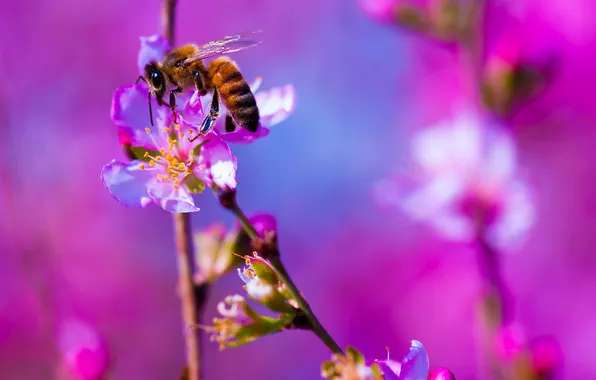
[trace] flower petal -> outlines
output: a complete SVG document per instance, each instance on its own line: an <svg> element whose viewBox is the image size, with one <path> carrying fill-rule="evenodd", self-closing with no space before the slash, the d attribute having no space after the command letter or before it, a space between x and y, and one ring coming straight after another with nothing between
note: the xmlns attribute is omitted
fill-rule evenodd
<svg viewBox="0 0 596 380"><path fill-rule="evenodd" d="M140 161L133 161L129 164L125 164L114 160L102 168L101 177L104 185L111 195L120 203L128 207L146 207L152 200L148 197L146 185L152 175L146 171L142 171L139 167L141 163Z"/></svg>
<svg viewBox="0 0 596 380"><path fill-rule="evenodd" d="M257 92L255 96L260 115L260 119L261 125L268 128L285 120L288 116L292 114L296 105L296 94L294 86L290 84L280 87L273 88L269 90Z"/></svg>
<svg viewBox="0 0 596 380"><path fill-rule="evenodd" d="M165 55L171 48L169 41L165 38L159 35L154 35L146 37L142 36L140 38L141 45L138 57L138 66L140 75L144 75L144 66L153 61L161 61Z"/></svg>
<svg viewBox="0 0 596 380"><path fill-rule="evenodd" d="M165 182L156 179L149 182L147 186L147 191L152 200L166 211L176 213L186 213L199 211L200 209L195 206L192 197L185 188L186 187L182 186L176 190L172 182Z"/></svg>
<svg viewBox="0 0 596 380"><path fill-rule="evenodd" d="M195 169L195 175L202 180L209 186L214 186L223 189L227 188L234 189L237 184L235 176L237 164L236 158L232 153L227 143L218 136L215 132L211 132L208 136L200 138L207 142L202 146L197 162L205 167L202 169Z"/></svg>
<svg viewBox="0 0 596 380"><path fill-rule="evenodd" d="M146 133L145 129L148 128L152 130L156 128L151 125L148 97L148 87L144 84L137 84L135 85L128 85L118 88L113 95L111 114L112 121L119 128L119 132L128 137L130 144L134 146L140 146L150 149L155 149L155 144L151 136ZM159 106L154 97L151 97L153 120L156 126L169 125L168 121L171 116L170 110L165 106Z"/></svg>
<svg viewBox="0 0 596 380"><path fill-rule="evenodd" d="M233 132L228 132L222 131L223 127L219 127L225 123L218 123L218 130L222 139L229 143L242 144L248 144L252 143L261 138L266 137L270 133L269 129L264 127L260 123L257 130L257 131L253 133L243 128L239 127Z"/></svg>
<svg viewBox="0 0 596 380"><path fill-rule="evenodd" d="M409 353L403 358L399 375L399 380L426 380L429 372L429 360L428 355L422 343L416 340L412 340Z"/></svg>
<svg viewBox="0 0 596 380"><path fill-rule="evenodd" d="M401 368L401 363L396 362L392 360L386 360L382 361L378 361L379 368L383 371L383 380L399 380L399 375Z"/></svg>
<svg viewBox="0 0 596 380"><path fill-rule="evenodd" d="M201 124L205 116L204 113L201 98L198 91L194 91L191 95L189 99L184 104L184 120L191 124L197 126Z"/></svg>

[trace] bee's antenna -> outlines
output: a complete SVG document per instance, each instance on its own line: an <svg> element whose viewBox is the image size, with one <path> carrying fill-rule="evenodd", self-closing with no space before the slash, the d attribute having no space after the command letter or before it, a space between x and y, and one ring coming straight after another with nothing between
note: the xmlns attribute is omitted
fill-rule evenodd
<svg viewBox="0 0 596 380"><path fill-rule="evenodd" d="M139 80L143 80L146 84L147 82L146 80L141 74L137 79L135 83L136 84L140 83L139 82Z"/></svg>

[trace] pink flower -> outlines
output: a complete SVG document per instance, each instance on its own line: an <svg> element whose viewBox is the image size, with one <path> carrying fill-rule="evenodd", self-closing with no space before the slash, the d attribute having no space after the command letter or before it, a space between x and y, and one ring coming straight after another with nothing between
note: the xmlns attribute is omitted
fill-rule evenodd
<svg viewBox="0 0 596 380"><path fill-rule="evenodd" d="M430 223L440 234L455 240L472 240L482 228L490 242L502 246L517 241L532 225L534 213L528 189L515 175L516 162L514 142L506 130L491 123L477 114L462 110L455 118L420 132L413 140L413 158L417 167L416 189L406 194L402 190L404 181L392 184L384 181L378 195L383 203L396 203L413 219Z"/></svg>
<svg viewBox="0 0 596 380"><path fill-rule="evenodd" d="M214 188L236 188L236 159L225 142L215 132L199 137L197 128L187 122L186 119L201 119L203 107L194 93L186 103L180 105L179 123L175 125L173 115L167 106L160 106L153 100L153 112L155 127L150 127L149 111L147 101L147 87L143 84L123 86L115 92L112 107L112 119L118 128L120 137L129 143L137 158L127 162L113 161L102 168L101 179L112 196L122 204L129 207L145 207L153 201L167 211L174 212L192 212L200 210L194 205L193 195L201 192L207 186Z"/></svg>
<svg viewBox="0 0 596 380"><path fill-rule="evenodd" d="M63 322L58 332L58 343L63 356L63 362L66 371L72 379L83 380L98 380L104 378L107 371L109 363L108 352L104 342L98 334L91 326L80 320L72 319Z"/></svg>

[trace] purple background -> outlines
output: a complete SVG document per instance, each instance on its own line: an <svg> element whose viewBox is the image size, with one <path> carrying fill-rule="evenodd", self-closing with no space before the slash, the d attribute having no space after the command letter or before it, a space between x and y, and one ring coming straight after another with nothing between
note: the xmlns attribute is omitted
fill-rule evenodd
<svg viewBox="0 0 596 380"><path fill-rule="evenodd" d="M379 25L367 18L353 1L339 0L290 2L269 0L248 1L230 0L194 2L181 0L178 11L177 42L202 42L243 31L264 29L262 46L234 55L247 78L264 75L263 89L292 82L299 98L295 114L272 130L271 136L250 146L233 146L239 160L239 200L247 211L270 211L278 217L282 254L291 274L340 345L356 345L369 357L384 357L387 345L398 358L414 338L426 344L432 367L447 366L462 380L477 378L474 310L480 284L472 248L443 240L426 226L413 223L397 210L385 211L375 207L371 192L375 181L389 173L408 170L408 138L412 131L442 116L454 94L460 93L458 60L449 50L394 28ZM170 215L157 208L129 210L114 202L98 179L102 165L122 155L109 115L111 95L117 87L135 80L139 36L158 32L159 5L158 1L3 1L0 5L0 170L0 374L6 379L44 379L51 372L55 326L66 317L79 317L95 325L110 346L114 379L172 379L181 369L184 361L179 304L175 294L176 270ZM595 127L593 35L587 27L595 15L589 0L570 6L557 0L551 6L532 1L521 2L560 38L555 46L562 59L560 76L546 94L530 103L514 122L521 164L537 194L538 220L521 249L504 256L504 273L516 299L516 317L530 336L553 333L566 352L561 379L596 378L593 343L596 338L596 256L593 249L596 234ZM205 341L206 379L315 379L329 352L312 336L304 332L287 332L230 351L218 352L217 345ZM231 225L232 219L207 192L192 220L197 230L221 219ZM216 303L228 294L241 291L239 278L231 274L213 288L206 318L214 317ZM494 13L488 28L517 27ZM535 34L536 42L548 38Z"/></svg>

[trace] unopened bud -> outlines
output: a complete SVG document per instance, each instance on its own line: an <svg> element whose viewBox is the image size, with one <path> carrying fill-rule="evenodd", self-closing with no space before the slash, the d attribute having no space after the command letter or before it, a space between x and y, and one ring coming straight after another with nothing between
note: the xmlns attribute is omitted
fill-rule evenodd
<svg viewBox="0 0 596 380"><path fill-rule="evenodd" d="M445 368L437 368L429 373L428 380L454 380L456 379L452 372Z"/></svg>
<svg viewBox="0 0 596 380"><path fill-rule="evenodd" d="M210 283L229 271L240 266L243 261L240 257L234 255L238 236L238 231L226 232L224 226L220 224L215 224L194 235L195 253L195 264L197 268L197 273L194 280L198 284Z"/></svg>
<svg viewBox="0 0 596 380"><path fill-rule="evenodd" d="M562 350L558 342L552 337L544 336L533 340L528 344L528 348L530 355L530 364L533 373L541 379L548 379L552 377L563 361L563 355Z"/></svg>
<svg viewBox="0 0 596 380"><path fill-rule="evenodd" d="M60 327L58 334L59 346L63 356L63 363L65 375L67 379L78 380L99 380L104 378L108 372L109 362L109 357L106 345L103 339L92 326L82 321L74 319L70 319L63 322Z"/></svg>

